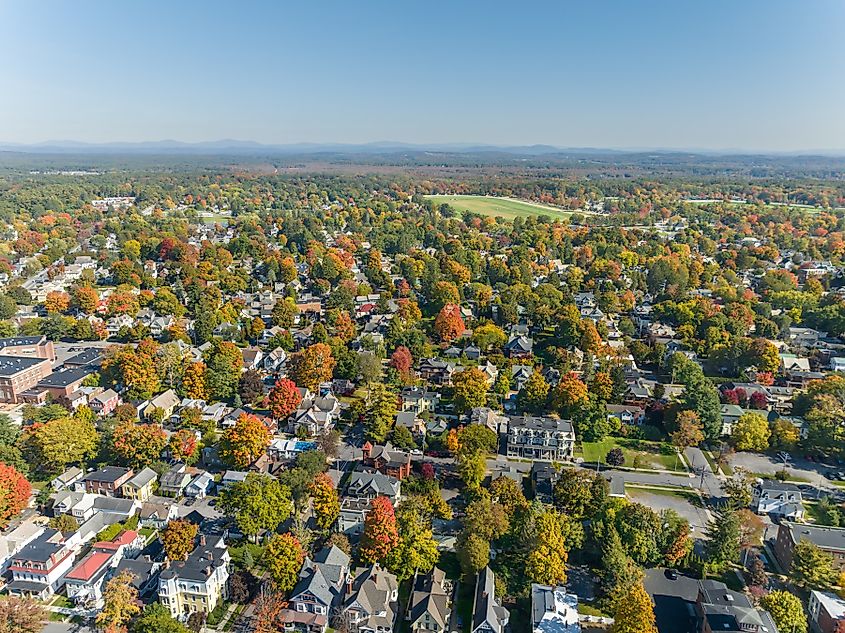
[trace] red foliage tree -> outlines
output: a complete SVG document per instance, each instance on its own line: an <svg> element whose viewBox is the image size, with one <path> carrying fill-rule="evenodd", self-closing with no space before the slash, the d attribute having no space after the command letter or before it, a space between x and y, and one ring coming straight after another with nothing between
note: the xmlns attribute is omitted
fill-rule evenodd
<svg viewBox="0 0 845 633"><path fill-rule="evenodd" d="M366 517L359 553L361 560L365 563L383 562L390 552L397 546L399 539L394 509L389 499L383 496L379 496L372 501L371 508Z"/></svg>
<svg viewBox="0 0 845 633"><path fill-rule="evenodd" d="M749 402L751 408L759 410L765 410L768 404L767 399L764 393L759 391L755 391L751 396Z"/></svg>
<svg viewBox="0 0 845 633"><path fill-rule="evenodd" d="M21 512L26 506L30 497L32 489L31 485L19 471L12 466L0 462L0 527L5 527L9 520Z"/></svg>
<svg viewBox="0 0 845 633"><path fill-rule="evenodd" d="M465 325L460 313L460 308L455 304L447 304L439 312L435 320L434 326L435 332L442 342L450 342L454 340L462 334L465 329Z"/></svg>
<svg viewBox="0 0 845 633"><path fill-rule="evenodd" d="M406 346L398 346L391 356L390 366L397 370L402 375L407 375L412 367L413 359L411 352Z"/></svg>
<svg viewBox="0 0 845 633"><path fill-rule="evenodd" d="M269 394L268 401L271 413L276 420L280 420L285 418L295 411L302 400L302 396L293 380L282 378L276 382Z"/></svg>

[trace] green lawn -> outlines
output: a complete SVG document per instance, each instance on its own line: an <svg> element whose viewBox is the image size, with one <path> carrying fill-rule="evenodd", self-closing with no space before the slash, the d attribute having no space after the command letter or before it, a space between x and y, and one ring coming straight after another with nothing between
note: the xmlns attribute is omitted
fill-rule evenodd
<svg viewBox="0 0 845 633"><path fill-rule="evenodd" d="M439 204L448 204L460 213L467 211L493 217L498 216L511 220L517 217L528 217L542 215L548 215L553 219L568 220L572 212L562 210L555 207L509 198L486 196L464 195L431 195L426 197Z"/></svg>
<svg viewBox="0 0 845 633"><path fill-rule="evenodd" d="M605 458L608 452L612 449L618 447L622 449L625 459L624 466L649 469L686 471L686 469L672 446L665 443L612 437L608 437L599 442L582 442L582 456L585 461L606 463Z"/></svg>

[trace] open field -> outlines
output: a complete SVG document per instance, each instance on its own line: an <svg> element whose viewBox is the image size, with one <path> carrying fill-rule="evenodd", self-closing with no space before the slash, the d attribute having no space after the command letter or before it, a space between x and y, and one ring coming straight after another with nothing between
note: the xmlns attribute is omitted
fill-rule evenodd
<svg viewBox="0 0 845 633"><path fill-rule="evenodd" d="M663 470L686 472L687 470L679 459L675 450L667 444L642 440L634 440L612 437L608 437L599 442L583 442L581 456L588 462L604 461L608 451L614 448L621 448L625 459L624 466L629 467Z"/></svg>
<svg viewBox="0 0 845 633"><path fill-rule="evenodd" d="M426 197L440 204L448 204L460 213L467 211L493 217L498 216L509 219L542 215L547 215L554 219L568 219L573 213L553 207L511 198L473 195L430 195Z"/></svg>

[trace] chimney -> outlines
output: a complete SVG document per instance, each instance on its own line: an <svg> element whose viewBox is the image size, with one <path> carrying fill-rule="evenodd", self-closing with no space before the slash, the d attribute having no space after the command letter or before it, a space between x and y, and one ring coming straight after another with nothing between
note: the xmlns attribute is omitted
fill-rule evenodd
<svg viewBox="0 0 845 633"><path fill-rule="evenodd" d="M199 544L201 547L205 547L206 545L206 538L204 534L200 534L199 540Z"/></svg>

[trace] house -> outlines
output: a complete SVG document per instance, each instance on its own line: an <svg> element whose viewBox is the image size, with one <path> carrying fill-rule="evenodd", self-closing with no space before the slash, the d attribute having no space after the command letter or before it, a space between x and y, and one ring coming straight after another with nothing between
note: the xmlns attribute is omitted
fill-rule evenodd
<svg viewBox="0 0 845 633"><path fill-rule="evenodd" d="M558 473L551 463L536 461L532 463L530 476L532 489L534 493L534 498L544 503L552 503L553 499L554 486L558 477Z"/></svg>
<svg viewBox="0 0 845 633"><path fill-rule="evenodd" d="M417 414L411 411L401 411L397 413L395 424L396 426L405 427L413 435L424 435L426 431L426 425L425 420L417 416Z"/></svg>
<svg viewBox="0 0 845 633"><path fill-rule="evenodd" d="M185 621L192 612L209 614L228 597L228 585L230 562L231 558L222 537L209 547L205 542L205 536L201 536L199 546L190 553L185 561L171 561L159 576L158 595L159 602L168 608L173 617Z"/></svg>
<svg viewBox="0 0 845 633"><path fill-rule="evenodd" d="M113 523L127 519L134 514L137 508L137 502L131 499L126 499L83 492L69 491L57 492L53 505L53 515L68 514L74 517L80 523L87 522L98 516Z"/></svg>
<svg viewBox="0 0 845 633"><path fill-rule="evenodd" d="M159 411L160 420L164 420L170 417L176 408L180 404L181 400L173 389L169 389L153 398L148 402L141 405L140 412L142 417L147 418L153 417L153 411Z"/></svg>
<svg viewBox="0 0 845 633"><path fill-rule="evenodd" d="M325 633L330 619L341 600L349 570L350 557L337 547L332 546L316 553L312 559L307 557L299 573L299 580L292 591L286 608L280 612L279 619L284 625L285 630L296 630L308 633Z"/></svg>
<svg viewBox="0 0 845 633"><path fill-rule="evenodd" d="M495 583L495 577L488 565L478 573L474 595L472 611L472 619L470 633L503 633L507 630L509 619L509 612L496 600Z"/></svg>
<svg viewBox="0 0 845 633"><path fill-rule="evenodd" d="M580 633L581 628L577 609L578 599L576 595L567 592L563 586L551 586L532 583L531 588L531 609L532 619L531 626L532 633Z"/></svg>
<svg viewBox="0 0 845 633"><path fill-rule="evenodd" d="M109 415L117 406L120 402L119 395L111 388L89 398L89 406L97 415L104 416Z"/></svg>
<svg viewBox="0 0 845 633"><path fill-rule="evenodd" d="M374 469L384 474L389 475L401 481L410 474L411 464L411 458L410 453L394 448L389 442L385 445L374 445L367 441L362 448L363 461L366 466Z"/></svg>
<svg viewBox="0 0 845 633"><path fill-rule="evenodd" d="M113 466L106 466L94 471L90 472L75 484L75 490L81 489L88 493L95 494L100 494L108 496L116 496L120 493L122 485L128 481L134 474L133 469Z"/></svg>
<svg viewBox="0 0 845 633"><path fill-rule="evenodd" d="M8 594L23 597L29 597L44 600L59 591L64 585L64 576L72 568L74 552L65 541L65 537L57 530L47 529L23 546L12 557L9 567L13 580L5 587Z"/></svg>
<svg viewBox="0 0 845 633"><path fill-rule="evenodd" d="M452 602L453 589L450 582L446 578L444 571L436 567L428 573L423 575L416 575L413 580L406 618L410 631L416 633L450 633L456 629L457 622L452 626Z"/></svg>
<svg viewBox="0 0 845 633"><path fill-rule="evenodd" d="M124 531L111 541L94 543L91 550L65 576L65 587L66 595L78 605L84 605L88 607L101 608L103 603L103 589L106 582L113 574L114 567L125 557L134 557L141 551L144 539L135 531Z"/></svg>
<svg viewBox="0 0 845 633"><path fill-rule="evenodd" d="M452 377L456 370L457 366L454 362L449 362L436 358L429 358L421 360L418 371L421 378L433 384L443 386L447 386L451 385Z"/></svg>
<svg viewBox="0 0 845 633"><path fill-rule="evenodd" d="M722 424L721 434L724 436L731 436L734 426L739 419L746 412L741 406L730 404L722 404L720 407L720 412Z"/></svg>
<svg viewBox="0 0 845 633"><path fill-rule="evenodd" d="M77 467L71 467L55 478L51 482L52 489L58 492L64 490L71 489L76 483L82 479L85 474L81 468Z"/></svg>
<svg viewBox="0 0 845 633"><path fill-rule="evenodd" d="M283 348L279 347L265 355L262 361L263 366L266 371L273 373L278 372L284 364L287 358L287 354Z"/></svg>
<svg viewBox="0 0 845 633"><path fill-rule="evenodd" d="M491 430L497 435L507 432L508 417L500 414L487 407L477 407L472 409L470 416L470 424L482 424Z"/></svg>
<svg viewBox="0 0 845 633"><path fill-rule="evenodd" d="M340 620L359 633L393 633L398 613L398 582L395 576L382 569L377 563L369 567L357 570L354 579L350 580L342 606Z"/></svg>
<svg viewBox="0 0 845 633"><path fill-rule="evenodd" d="M316 396L309 394L302 401L295 412L291 416L288 426L289 432L297 434L301 428L310 436L316 436L332 429L341 411L340 402L332 393L321 396Z"/></svg>
<svg viewBox="0 0 845 633"><path fill-rule="evenodd" d="M346 494L351 497L372 499L378 496L387 496L395 507L401 496L401 481L391 476L385 475L377 471L375 472L353 472L350 477L346 490Z"/></svg>
<svg viewBox="0 0 845 633"><path fill-rule="evenodd" d="M513 417L509 419L507 439L507 456L548 461L562 461L571 459L574 451L575 435L571 421L547 417L538 417L526 415L521 417Z"/></svg>
<svg viewBox="0 0 845 633"><path fill-rule="evenodd" d="M231 485L245 481L248 474L246 471L238 471L228 470L224 472L220 482L220 487L224 488Z"/></svg>
<svg viewBox="0 0 845 633"><path fill-rule="evenodd" d="M172 520L178 517L178 506L174 503L160 503L148 501L142 504L139 516L139 525L142 527L148 527L156 529L162 529Z"/></svg>
<svg viewBox="0 0 845 633"><path fill-rule="evenodd" d="M162 475L160 481L160 493L168 496L177 497L181 496L188 485L193 479L193 475L189 473L186 465L180 463L175 465Z"/></svg>
<svg viewBox="0 0 845 633"><path fill-rule="evenodd" d="M157 473L150 468L146 467L140 471L124 483L121 487L121 495L125 498L132 499L141 502L147 501L153 493L153 489L158 477Z"/></svg>
<svg viewBox="0 0 845 633"><path fill-rule="evenodd" d="M804 515L801 490L793 484L770 480L760 480L752 487L752 509L757 513L784 517L791 520L801 520Z"/></svg>
<svg viewBox="0 0 845 633"><path fill-rule="evenodd" d="M257 369L261 367L264 354L260 348L254 347L248 347L241 350L243 362L243 366L244 370Z"/></svg>
<svg viewBox="0 0 845 633"><path fill-rule="evenodd" d="M25 521L7 533L5 534L0 534L0 577L5 576L13 558L21 549L31 541L41 535L44 531L44 526L38 524L33 521Z"/></svg>
<svg viewBox="0 0 845 633"><path fill-rule="evenodd" d="M624 425L641 425L645 418L645 412L642 407L635 405L621 405L609 404L606 406L607 410L608 419L615 417Z"/></svg>
<svg viewBox="0 0 845 633"><path fill-rule="evenodd" d="M440 393L433 391L429 391L420 387L405 387L400 393L400 410L403 412L412 412L418 415L426 411L434 411L438 405L440 400Z"/></svg>
<svg viewBox="0 0 845 633"><path fill-rule="evenodd" d="M337 531L350 537L358 536L362 533L366 516L370 508L371 499L367 498L345 497L341 499L339 514L336 527Z"/></svg>
<svg viewBox="0 0 845 633"><path fill-rule="evenodd" d="M202 499L206 497L213 489L215 484L214 477L211 473L206 472L202 472L191 481L185 488L185 495L188 497Z"/></svg>
<svg viewBox="0 0 845 633"><path fill-rule="evenodd" d="M795 545L802 540L808 540L832 556L834 569L838 571L845 569L845 528L838 528L797 523L789 521L783 521L779 524L774 546L774 552L784 570L788 571L791 565Z"/></svg>
<svg viewBox="0 0 845 633"><path fill-rule="evenodd" d="M529 365L511 365L511 389L514 391L520 391L529 379L533 372L533 367Z"/></svg>
<svg viewBox="0 0 845 633"><path fill-rule="evenodd" d="M512 336L505 345L503 349L505 355L511 358L530 358L533 354L533 341L530 337L521 335L517 336Z"/></svg>
<svg viewBox="0 0 845 633"><path fill-rule="evenodd" d="M811 590L808 606L809 617L811 622L811 627L815 633L838 633L845 622L845 599L829 592Z"/></svg>

